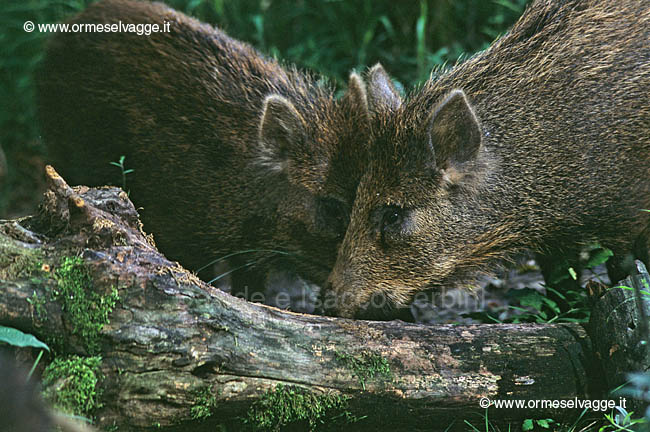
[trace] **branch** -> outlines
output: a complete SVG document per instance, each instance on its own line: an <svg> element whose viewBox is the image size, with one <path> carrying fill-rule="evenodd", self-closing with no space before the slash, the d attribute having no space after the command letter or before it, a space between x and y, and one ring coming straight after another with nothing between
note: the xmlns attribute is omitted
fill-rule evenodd
<svg viewBox="0 0 650 432"><path fill-rule="evenodd" d="M369 322L297 314L243 301L207 285L191 273L159 254L150 238L143 233L136 211L125 193L115 188L70 188L51 167L46 168L49 187L37 216L0 222L0 264L9 263L0 274L0 324L14 326L50 341L54 334L63 339L59 352L102 355L102 408L95 413L98 425L138 430L158 425L172 428L192 422L214 429L214 424L238 424L248 416L248 424L271 427L297 419L308 424L355 422L354 430L397 429L421 430L450 424L459 416L483 422L479 399L566 399L589 396L587 365L591 350L584 330L578 325L521 325L423 326L399 322ZM70 256L80 256L94 292L106 299L115 288L120 296L96 340L83 332L64 300L49 301L64 283L63 262ZM531 409L491 410L488 415L492 421L516 421L530 416ZM536 409L535 414L561 417L568 412ZM313 412L290 411L302 402ZM293 414L277 419L280 405ZM321 405L327 417L312 409Z"/></svg>

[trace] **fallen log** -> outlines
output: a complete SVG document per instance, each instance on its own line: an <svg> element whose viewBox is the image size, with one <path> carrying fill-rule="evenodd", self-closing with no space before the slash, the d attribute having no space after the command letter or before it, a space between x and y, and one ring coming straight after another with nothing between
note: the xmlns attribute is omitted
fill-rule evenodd
<svg viewBox="0 0 650 432"><path fill-rule="evenodd" d="M585 332L580 325L518 325L424 326L399 322L370 322L298 314L244 301L207 285L191 273L158 253L150 236L144 234L135 209L124 192L116 188L71 187L49 166L46 173L49 187L38 215L0 223L0 324L18 328L51 343L59 355L101 355L101 405L94 413L98 426L118 430L183 430L188 427L215 431L215 425L275 429L287 424L302 428L319 426L337 428L346 423L354 423L353 430L443 430L451 424L466 430L462 419L484 423L485 407L480 406L481 399L500 400L582 399L597 396L590 380L591 347ZM534 417L564 418L568 410L540 408L489 410L490 421L504 423ZM86 312L92 312L101 325L78 318ZM85 307L71 302L83 297L90 300ZM66 291L68 286L82 286L83 291ZM103 311L110 322L101 326ZM78 282L66 282L72 273Z"/></svg>

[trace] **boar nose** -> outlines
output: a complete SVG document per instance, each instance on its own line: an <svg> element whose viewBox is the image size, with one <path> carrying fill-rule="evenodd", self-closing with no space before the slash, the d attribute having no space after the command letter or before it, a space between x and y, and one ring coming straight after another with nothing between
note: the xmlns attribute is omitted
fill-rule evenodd
<svg viewBox="0 0 650 432"><path fill-rule="evenodd" d="M355 314L355 318L369 320L378 320L382 321L387 320L393 320L398 319L407 322L415 322L415 318L412 314L410 307L397 307L394 303L384 292L374 292L368 301L361 305Z"/></svg>

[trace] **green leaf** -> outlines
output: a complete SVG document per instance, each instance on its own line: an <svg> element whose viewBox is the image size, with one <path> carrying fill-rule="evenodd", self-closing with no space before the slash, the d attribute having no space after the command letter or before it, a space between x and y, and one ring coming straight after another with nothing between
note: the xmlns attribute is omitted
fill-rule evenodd
<svg viewBox="0 0 650 432"><path fill-rule="evenodd" d="M560 313L560 309L557 303L557 302L554 301L547 297L541 297L543 303L544 303L552 310L556 313Z"/></svg>
<svg viewBox="0 0 650 432"><path fill-rule="evenodd" d="M568 271L571 276L574 279L572 280L577 280L577 274L574 268L573 267L569 267Z"/></svg>
<svg viewBox="0 0 650 432"><path fill-rule="evenodd" d="M534 424L532 419L525 419L522 424L522 431L526 432L528 431L532 431L534 427Z"/></svg>
<svg viewBox="0 0 650 432"><path fill-rule="evenodd" d="M537 311L541 311L544 299L544 297L538 292L529 288L525 288L520 290L513 290L512 293L508 292L508 296L510 299L518 301L522 307L531 307Z"/></svg>
<svg viewBox="0 0 650 432"><path fill-rule="evenodd" d="M612 251L606 248L599 248L591 252L591 256L585 266L587 268L592 268L604 263L613 255Z"/></svg>
<svg viewBox="0 0 650 432"><path fill-rule="evenodd" d="M522 12L522 7L510 1L506 0L495 0L495 4L496 3L508 9L517 14L521 14Z"/></svg>
<svg viewBox="0 0 650 432"><path fill-rule="evenodd" d="M567 300L567 297L563 294L557 290L549 286L547 286L545 287L548 292L552 292L553 293L560 298L564 300Z"/></svg>
<svg viewBox="0 0 650 432"><path fill-rule="evenodd" d="M391 39L395 37L395 31L392 24L390 20L386 15L383 15L379 17L379 22L381 23Z"/></svg>
<svg viewBox="0 0 650 432"><path fill-rule="evenodd" d="M10 327L0 326L0 341L19 347L32 347L44 349L50 351L49 347L34 336L30 334L23 333L22 331Z"/></svg>

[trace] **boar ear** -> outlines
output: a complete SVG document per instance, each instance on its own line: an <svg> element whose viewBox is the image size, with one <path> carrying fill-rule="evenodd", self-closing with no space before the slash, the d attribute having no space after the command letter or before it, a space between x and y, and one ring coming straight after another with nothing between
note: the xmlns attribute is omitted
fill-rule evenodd
<svg viewBox="0 0 650 432"><path fill-rule="evenodd" d="M273 171L282 171L287 167L290 154L297 148L301 148L305 141L306 131L304 120L291 102L279 95L274 94L266 97L264 101L261 119L259 127L259 140L261 147L259 162Z"/></svg>
<svg viewBox="0 0 650 432"><path fill-rule="evenodd" d="M481 143L481 130L478 120L463 91L459 90L453 90L432 112L428 122L430 142L434 150L436 167L444 169L470 160L476 157Z"/></svg>
<svg viewBox="0 0 650 432"><path fill-rule="evenodd" d="M390 78L382 66L378 63L369 70L368 75L368 105L370 113L373 115L383 111L394 111L401 105L402 101L398 91L393 84Z"/></svg>
<svg viewBox="0 0 650 432"><path fill-rule="evenodd" d="M368 98L365 84L360 76L356 73L352 72L349 77L348 88L343 98L344 104L345 102L351 110L362 113L363 119L369 121L370 117L368 102Z"/></svg>

